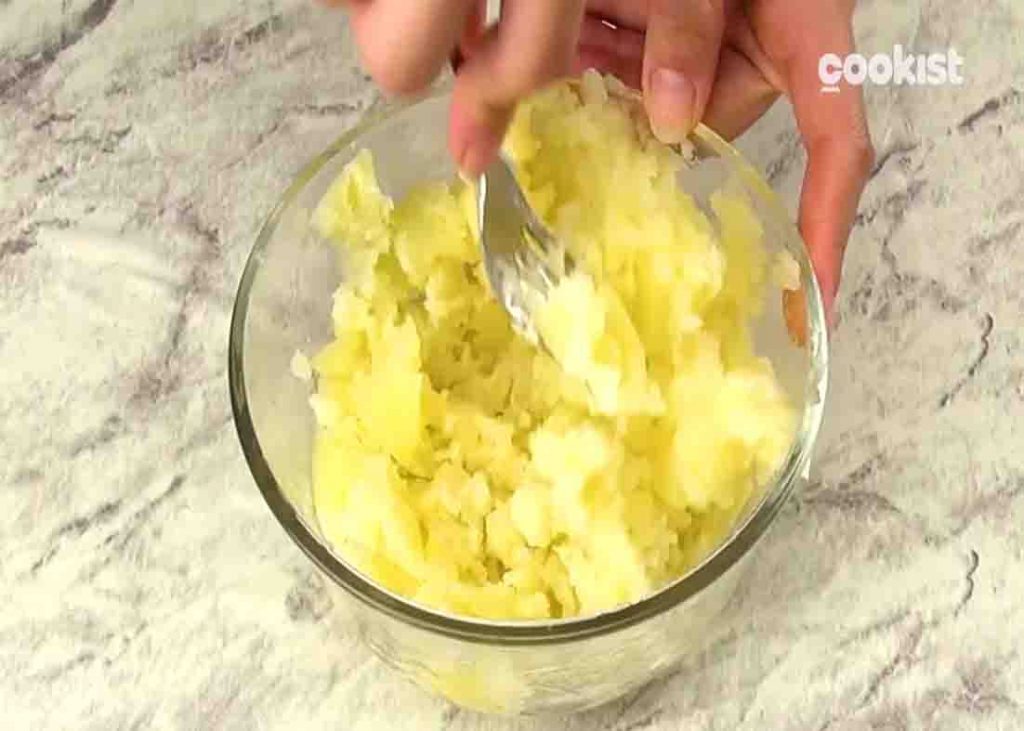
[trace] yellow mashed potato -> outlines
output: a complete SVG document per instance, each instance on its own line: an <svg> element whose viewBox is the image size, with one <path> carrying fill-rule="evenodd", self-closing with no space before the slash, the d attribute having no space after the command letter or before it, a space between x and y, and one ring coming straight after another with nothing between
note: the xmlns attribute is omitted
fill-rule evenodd
<svg viewBox="0 0 1024 731"><path fill-rule="evenodd" d="M328 191L314 216L319 231L339 244L348 273L333 302L334 340L310 360L317 390L310 400L318 423L313 459L314 501L319 524L340 555L385 587L419 602L458 614L490 618L545 618L584 615L638 600L691 568L721 539L756 486L771 477L791 443L795 416L768 363L753 352L749 326L761 307L762 284L770 272L758 223L744 198L719 194L712 200L717 226L676 185L679 157L654 141L627 103L610 96L602 78L588 75L580 86L557 85L521 106L506 141L528 197L586 272L561 283L537 315L539 330L555 359L513 334L508 318L487 288L476 237L474 192L462 182L424 184L395 204L380 192L370 154L360 153Z"/></svg>

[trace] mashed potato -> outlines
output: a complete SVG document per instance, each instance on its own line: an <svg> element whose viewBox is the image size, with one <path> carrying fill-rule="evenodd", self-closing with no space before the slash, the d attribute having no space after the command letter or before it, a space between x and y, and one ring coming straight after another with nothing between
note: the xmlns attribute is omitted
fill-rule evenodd
<svg viewBox="0 0 1024 731"><path fill-rule="evenodd" d="M313 454L314 499L320 527L342 556L385 587L417 601L458 614L504 619L571 617L636 601L687 571L721 539L756 486L772 476L791 443L795 417L768 363L753 352L749 324L760 310L763 281L770 275L758 222L744 198L719 194L712 199L716 226L676 184L679 156L656 143L625 102L609 96L602 78L589 75L579 87L562 84L540 94L520 108L506 142L530 201L568 246L584 272L560 283L536 318L550 356L513 334L507 316L488 291L476 239L473 191L463 183L426 183L395 204L378 187L372 158L365 150L340 174L314 215L317 228L341 247L348 273L332 305L335 340L310 360L317 384L311 403L319 426Z"/></svg>

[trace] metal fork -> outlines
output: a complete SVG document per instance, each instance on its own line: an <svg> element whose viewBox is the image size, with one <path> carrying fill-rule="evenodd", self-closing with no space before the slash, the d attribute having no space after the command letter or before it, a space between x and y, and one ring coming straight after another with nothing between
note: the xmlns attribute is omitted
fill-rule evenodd
<svg viewBox="0 0 1024 731"><path fill-rule="evenodd" d="M493 294L509 314L515 329L532 343L542 345L532 315L557 282L573 270L574 265L565 248L547 228L530 206L517 181L512 164L501 151L498 157L480 177L477 192L477 220L485 271ZM485 26L492 27L500 16L500 2L489 0ZM455 48L450 59L451 70L456 73L464 61L460 48Z"/></svg>
<svg viewBox="0 0 1024 731"><path fill-rule="evenodd" d="M538 217L526 199L516 179L510 162L502 152L479 180L477 195L478 222L485 271L493 293L509 314L513 324L519 333L535 344L539 344L539 337L534 321L534 314L555 285L573 271L574 263L565 248Z"/></svg>

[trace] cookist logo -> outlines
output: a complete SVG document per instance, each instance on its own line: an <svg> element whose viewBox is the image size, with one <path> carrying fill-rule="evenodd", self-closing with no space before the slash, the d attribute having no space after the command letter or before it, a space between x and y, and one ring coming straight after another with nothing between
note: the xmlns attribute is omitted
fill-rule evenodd
<svg viewBox="0 0 1024 731"><path fill-rule="evenodd" d="M869 82L876 86L899 85L961 85L964 80L961 71L964 59L952 48L940 53L920 54L907 54L901 45L895 45L891 54L880 53L867 57L859 53L848 54L845 58L833 53L824 54L819 60L818 73L824 93L838 93L840 82L844 80L850 85L859 86Z"/></svg>

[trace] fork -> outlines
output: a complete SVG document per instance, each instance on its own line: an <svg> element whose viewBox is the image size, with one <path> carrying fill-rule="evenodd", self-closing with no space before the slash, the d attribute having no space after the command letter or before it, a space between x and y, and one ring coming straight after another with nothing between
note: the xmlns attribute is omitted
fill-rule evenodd
<svg viewBox="0 0 1024 731"><path fill-rule="evenodd" d="M511 163L502 151L480 178L477 191L477 218L485 271L493 294L507 311L516 330L533 344L539 344L539 336L534 319L534 314L560 280L573 272L574 263L564 246L539 218L526 199L518 183Z"/></svg>

